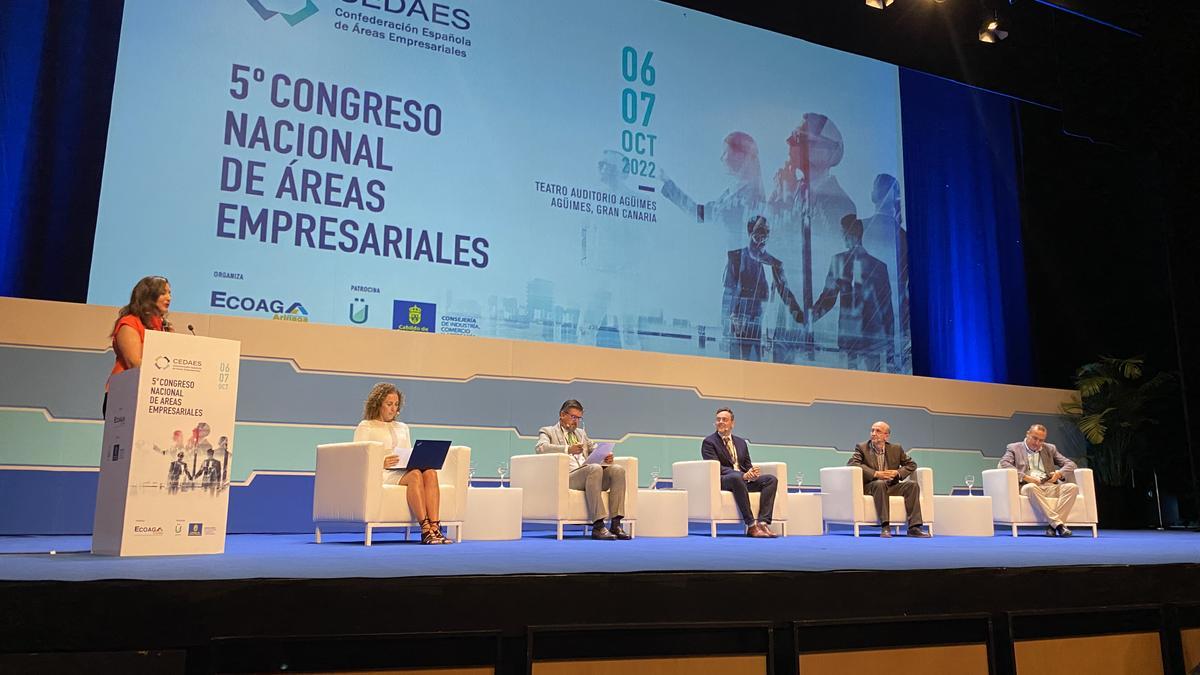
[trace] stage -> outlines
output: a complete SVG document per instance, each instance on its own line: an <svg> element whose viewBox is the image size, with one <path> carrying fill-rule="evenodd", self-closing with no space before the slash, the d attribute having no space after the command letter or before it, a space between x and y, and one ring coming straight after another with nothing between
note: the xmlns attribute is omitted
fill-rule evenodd
<svg viewBox="0 0 1200 675"><path fill-rule="evenodd" d="M323 544L316 544L312 535L229 535L224 555L127 558L91 556L89 536L40 536L0 537L0 580L79 582L116 579L167 581L495 576L653 572L685 573L718 570L749 572L824 572L874 570L915 570L1200 564L1200 534L1181 531L1102 531L1099 539L1083 531L1070 538L1047 538L1039 529L1027 528L1015 539L1000 532L993 538L936 536L923 541L899 536L881 540L874 529L856 539L846 530L834 529L831 535L757 540L739 536L729 527L715 540L695 530L687 539L641 537L625 542L594 541L579 535L578 527L560 543L548 532L528 531L522 540L497 542L468 541L449 546L421 546L416 535L405 543L400 532L378 534L371 547L362 546L362 533L327 534Z"/></svg>
<svg viewBox="0 0 1200 675"><path fill-rule="evenodd" d="M318 545L311 535L229 535L224 555L118 559L89 554L90 536L0 537L0 643L5 644L3 666L24 669L32 658L112 658L116 668L173 672L230 672L397 667L477 667L526 673L536 664L604 658L647 659L703 655L760 659L768 672L794 673L814 655L930 645L940 648L978 647L990 673L1014 672L1023 639L1152 636L1167 673L1183 666L1185 638L1200 629L1200 534L1180 531L1101 531L1100 537L1046 538L1033 528L1017 539L937 536L925 540L851 536L847 529L824 536L754 540L726 530L715 540L695 530L688 538L606 542L530 529L522 540L425 546L385 532L368 548L357 533L330 534Z"/></svg>

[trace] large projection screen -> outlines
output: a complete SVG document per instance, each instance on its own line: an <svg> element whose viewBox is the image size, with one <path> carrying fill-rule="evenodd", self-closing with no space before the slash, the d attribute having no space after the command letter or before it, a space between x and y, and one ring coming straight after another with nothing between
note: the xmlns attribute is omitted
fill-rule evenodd
<svg viewBox="0 0 1200 675"><path fill-rule="evenodd" d="M753 360L911 373L898 71L893 66L652 0L428 3L417 0L222 0L182 3L126 0L89 290L88 302L121 305L140 276L161 273L173 283L173 309Z"/></svg>

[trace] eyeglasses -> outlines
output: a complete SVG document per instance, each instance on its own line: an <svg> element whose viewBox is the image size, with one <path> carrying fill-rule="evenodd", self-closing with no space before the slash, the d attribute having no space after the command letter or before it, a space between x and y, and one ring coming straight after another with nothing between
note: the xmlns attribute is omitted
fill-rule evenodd
<svg viewBox="0 0 1200 675"><path fill-rule="evenodd" d="M563 414L577 422L582 420L584 416L569 413L565 413Z"/></svg>

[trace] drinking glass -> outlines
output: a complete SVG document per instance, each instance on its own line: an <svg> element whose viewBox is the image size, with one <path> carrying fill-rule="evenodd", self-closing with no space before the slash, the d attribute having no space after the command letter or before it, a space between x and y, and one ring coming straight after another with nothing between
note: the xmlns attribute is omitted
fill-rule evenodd
<svg viewBox="0 0 1200 675"><path fill-rule="evenodd" d="M970 474L965 476L964 482L968 489L968 495L972 494L972 489L975 482L975 476Z"/></svg>
<svg viewBox="0 0 1200 675"><path fill-rule="evenodd" d="M802 488L804 479L804 472L797 472L796 475L797 484L798 488L798 492L803 492Z"/></svg>
<svg viewBox="0 0 1200 675"><path fill-rule="evenodd" d="M657 484L661 474L661 470L659 466L653 466L651 470L651 480L650 489L656 489Z"/></svg>
<svg viewBox="0 0 1200 675"><path fill-rule="evenodd" d="M473 461L469 466L469 472L468 470L469 476L468 487L470 487L473 482L474 478L476 474L476 466Z"/></svg>
<svg viewBox="0 0 1200 675"><path fill-rule="evenodd" d="M508 472L508 467L507 463L501 463L497 468L498 475L500 480L500 487L503 488L504 486L504 479Z"/></svg>

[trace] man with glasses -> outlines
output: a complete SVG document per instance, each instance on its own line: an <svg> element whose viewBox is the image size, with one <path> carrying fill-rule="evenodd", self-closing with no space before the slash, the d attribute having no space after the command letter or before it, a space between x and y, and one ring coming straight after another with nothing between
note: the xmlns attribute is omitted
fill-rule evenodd
<svg viewBox="0 0 1200 675"><path fill-rule="evenodd" d="M1012 468L1017 470L1021 494L1029 498L1036 509L1042 512L1047 521L1046 536L1070 537L1073 532L1065 525L1078 494L1078 485L1066 481L1077 467L1073 461L1061 454L1053 444L1046 443L1047 431L1045 425L1033 424L1028 428L1024 442L1010 443L999 463L999 468Z"/></svg>
<svg viewBox="0 0 1200 675"><path fill-rule="evenodd" d="M837 126L824 113L804 113L801 124L786 138L788 152L786 164L776 173L774 189L768 200L768 208L777 231L774 253L782 260L797 287L801 305L806 312L812 309L814 278L813 262L827 260L838 250L839 224L844 215L858 212L853 202L841 187L833 172L845 156L843 138ZM780 363L810 362L815 360L814 322L804 323L789 317L782 306L778 310L773 335L772 361Z"/></svg>
<svg viewBox="0 0 1200 675"><path fill-rule="evenodd" d="M890 538L890 496L896 495L904 497L909 537L926 538L932 536L922 529L923 521L920 500L920 484L905 479L917 469L917 463L908 456L900 445L890 443L890 425L883 421L878 421L871 425L869 441L857 445L848 465L859 466L862 470L864 482L864 491L872 496L881 525L881 537Z"/></svg>
<svg viewBox="0 0 1200 675"><path fill-rule="evenodd" d="M539 439L535 449L538 454L549 453L566 453L570 461L569 485L570 489L583 490L589 519L593 521L591 538L601 540L627 540L631 537L621 528L626 490L626 479L624 467L613 463L614 457L610 452L601 464L587 464L587 458L597 444L588 438L580 424L583 418L583 406L579 401L571 399L564 402L560 409L560 420L558 424L540 428ZM611 516L611 526L606 528L603 523L606 515ZM606 489L610 493L606 510L603 493Z"/></svg>

